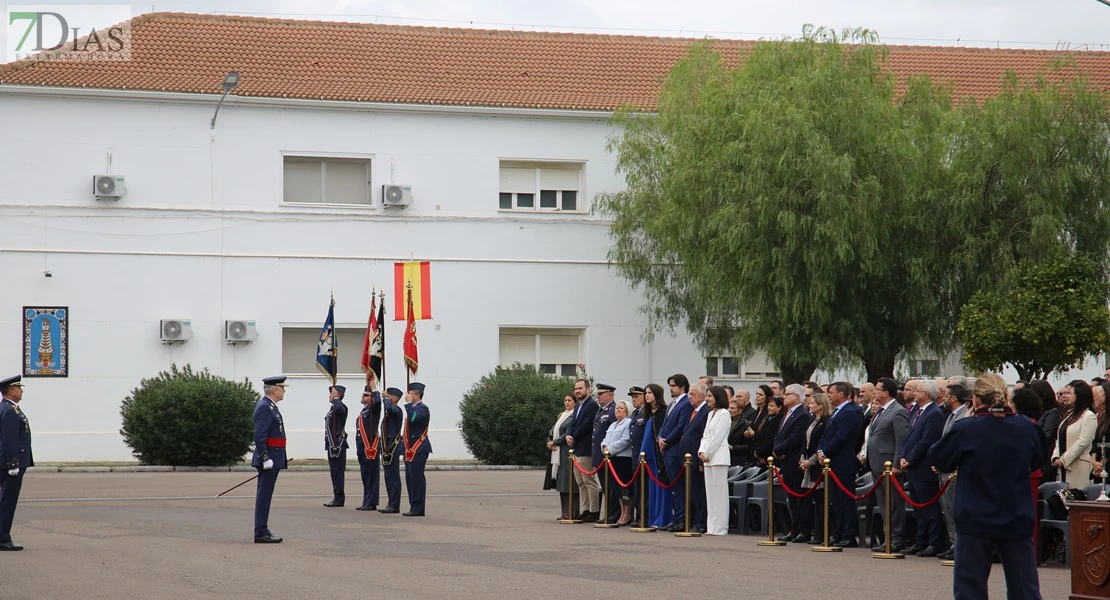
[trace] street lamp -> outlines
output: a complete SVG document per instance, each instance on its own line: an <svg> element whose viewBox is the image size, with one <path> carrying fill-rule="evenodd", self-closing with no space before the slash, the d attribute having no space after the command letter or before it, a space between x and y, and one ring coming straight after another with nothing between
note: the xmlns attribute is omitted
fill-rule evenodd
<svg viewBox="0 0 1110 600"><path fill-rule="evenodd" d="M211 129L214 129L215 124L218 113L224 99L228 94L230 92L236 88L240 80L240 76L238 72L229 72L223 80L221 86L223 90L223 93L217 106L211 122Z"/></svg>

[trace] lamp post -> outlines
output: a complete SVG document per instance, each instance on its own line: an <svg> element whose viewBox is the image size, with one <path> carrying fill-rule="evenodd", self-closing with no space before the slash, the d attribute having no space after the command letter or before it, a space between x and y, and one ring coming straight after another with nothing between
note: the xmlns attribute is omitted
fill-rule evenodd
<svg viewBox="0 0 1110 600"><path fill-rule="evenodd" d="M223 80L221 85L223 92L218 103L211 122L211 129L214 129L219 110L225 97L233 90L236 88L240 80L240 76L238 72L229 72Z"/></svg>

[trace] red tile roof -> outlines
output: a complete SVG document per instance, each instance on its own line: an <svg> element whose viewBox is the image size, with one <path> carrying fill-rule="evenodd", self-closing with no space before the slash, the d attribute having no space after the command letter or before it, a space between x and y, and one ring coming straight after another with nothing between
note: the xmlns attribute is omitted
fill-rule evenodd
<svg viewBox="0 0 1110 600"><path fill-rule="evenodd" d="M625 103L652 111L661 80L695 39L435 28L172 13L151 13L132 19L131 62L22 61L0 66L0 83L13 85L123 89L217 94L226 72L239 71L243 80L233 94L245 96L444 105L612 110ZM952 82L957 96L981 99L997 94L1007 69L1026 77L1068 52L1026 50L891 46L888 64L899 79L921 73ZM1110 52L1070 52L1097 86L1110 91ZM713 43L730 58L749 51L754 41L719 40Z"/></svg>

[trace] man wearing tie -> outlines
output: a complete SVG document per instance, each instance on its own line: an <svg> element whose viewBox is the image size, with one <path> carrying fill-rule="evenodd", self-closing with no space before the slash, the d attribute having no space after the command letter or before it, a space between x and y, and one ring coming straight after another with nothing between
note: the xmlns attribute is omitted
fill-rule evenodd
<svg viewBox="0 0 1110 600"><path fill-rule="evenodd" d="M829 399L834 408L818 447L818 458L822 461L829 459L831 471L846 487L853 488L858 467L856 446L863 419L862 411L856 403L849 401L850 386L843 382L836 382L829 387ZM856 539L856 516L855 501L834 487L831 491L830 512L830 544L842 548L853 548L858 546Z"/></svg>
<svg viewBox="0 0 1110 600"><path fill-rule="evenodd" d="M286 434L282 417L276 403L284 399L286 376L276 376L263 379L264 396L257 403L253 415L255 448L252 459L252 466L258 470L256 493L254 542L266 544L282 542L282 538L273 536L267 525L271 502L279 471L287 468L286 447Z"/></svg>
<svg viewBox="0 0 1110 600"><path fill-rule="evenodd" d="M934 404L938 393L937 384L931 380L918 381L914 391L914 398L918 407L912 416L904 447L899 453L899 468L905 472L916 502L921 503L931 501L938 492L937 474L933 472L927 459L929 449L941 436L945 420L943 411ZM918 510L917 544L902 552L907 555L915 554L925 557L936 557L943 545L943 539L940 528L941 520L941 508L937 502Z"/></svg>
<svg viewBox="0 0 1110 600"><path fill-rule="evenodd" d="M813 416L802 407L802 396L811 397L813 392L808 392L802 385L792 384L787 387L783 401L785 413L780 418L779 427L774 439L773 452L776 464L780 466L782 483L791 489L799 492L804 474L799 464L805 445L805 435ZM794 517L786 535L778 541L797 542L808 542L810 534L797 529L802 521L799 517L799 500L791 496L788 500L790 512Z"/></svg>
<svg viewBox="0 0 1110 600"><path fill-rule="evenodd" d="M411 509L402 515L408 517L425 516L426 481L424 471L427 459L432 450L428 435L430 423L430 411L423 401L425 385L413 381L408 387L408 396L409 402L403 439L405 447L405 481Z"/></svg>
<svg viewBox="0 0 1110 600"><path fill-rule="evenodd" d="M708 390L705 383L697 383L691 387L689 392L690 416L683 425L683 431L675 449L682 457L683 463L687 454L691 455L690 470L688 474L692 506L684 507L684 510L690 511L691 532L704 534L707 530L707 510L705 480L702 461L699 456L699 449L710 410L706 407L705 400ZM684 511L681 522L673 524L668 530L685 531L685 522L686 516Z"/></svg>
<svg viewBox="0 0 1110 600"><path fill-rule="evenodd" d="M587 472L593 471L595 467L592 461L592 435L594 419L598 411L598 403L589 395L589 382L583 378L575 381L573 392L576 402L573 418L573 423L566 438L567 443L574 454L575 461L581 469ZM572 470L579 492L581 520L585 523L597 522L600 516L599 489L597 478L593 475L585 475L572 465Z"/></svg>
<svg viewBox="0 0 1110 600"><path fill-rule="evenodd" d="M660 450L664 455L665 466L668 473L676 483L671 489L673 513L671 525L665 530L675 532L684 530L685 510L685 495L683 479L686 475L678 476L684 465L684 456L678 446L693 410L688 394L690 387L688 379L682 374L677 374L668 379L671 397L675 399L668 407L665 419L657 440Z"/></svg>
<svg viewBox="0 0 1110 600"><path fill-rule="evenodd" d="M947 385L948 393L946 397L950 412L942 430L942 437L946 435L956 422L969 416L969 405L971 401L971 391L963 385L957 384ZM941 507L947 530L948 544L948 549L937 556L943 560L954 560L956 530L953 513L953 503L955 495L956 479L952 479L952 482L941 497ZM938 473L938 484L943 485L950 475L946 473Z"/></svg>
<svg viewBox="0 0 1110 600"><path fill-rule="evenodd" d="M26 469L34 465L31 447L31 435L28 419L18 406L24 394L20 375L0 380L0 424L0 551L21 551L24 547L13 543L10 533Z"/></svg>
<svg viewBox="0 0 1110 600"><path fill-rule="evenodd" d="M875 482L885 471L885 463L889 461L896 470L898 465L897 452L904 443L909 425L908 411L895 399L897 392L897 383L889 378L879 378L874 390L874 397L880 405L879 410L872 416L867 437L866 460ZM891 496L891 551L897 553L905 546L903 535L905 512L904 503L900 495L896 493ZM880 486L876 492L876 505L885 511L886 501L886 486ZM871 548L873 552L886 552L885 542Z"/></svg>
<svg viewBox="0 0 1110 600"><path fill-rule="evenodd" d="M329 396L330 408L325 417L325 449L328 453L328 460L333 490L333 498L331 502L323 504L327 507L343 507L345 502L345 492L344 488L346 463L348 445L345 427L349 411L343 401L345 394L345 386L336 385L329 388Z"/></svg>

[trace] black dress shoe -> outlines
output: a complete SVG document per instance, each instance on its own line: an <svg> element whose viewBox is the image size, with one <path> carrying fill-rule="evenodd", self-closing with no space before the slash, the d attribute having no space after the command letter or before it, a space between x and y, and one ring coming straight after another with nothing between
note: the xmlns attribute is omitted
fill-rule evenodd
<svg viewBox="0 0 1110 600"><path fill-rule="evenodd" d="M345 503L339 502L334 501L334 500L328 503L324 503L323 506L328 507L343 507Z"/></svg>
<svg viewBox="0 0 1110 600"><path fill-rule="evenodd" d="M883 544L878 545L871 547L871 551L875 553L884 553L886 552L886 548L885 543Z"/></svg>
<svg viewBox="0 0 1110 600"><path fill-rule="evenodd" d="M254 543L259 544L275 544L280 543L283 541L281 537L275 537L271 535L265 535L267 536L257 537L254 539Z"/></svg>
<svg viewBox="0 0 1110 600"><path fill-rule="evenodd" d="M948 550L944 552L937 555L937 558L941 560L954 560L954 550Z"/></svg>
<svg viewBox="0 0 1110 600"><path fill-rule="evenodd" d="M640 523L637 521L631 521L628 525L629 527L634 528L640 528Z"/></svg>
<svg viewBox="0 0 1110 600"><path fill-rule="evenodd" d="M402 516L409 517L422 517L426 515L423 513L417 513L410 511L409 512L405 512Z"/></svg>
<svg viewBox="0 0 1110 600"><path fill-rule="evenodd" d="M855 540L842 540L832 545L839 548L856 548L859 546Z"/></svg>
<svg viewBox="0 0 1110 600"><path fill-rule="evenodd" d="M391 506L386 507L377 511L384 514L390 514L399 513L399 508Z"/></svg>
<svg viewBox="0 0 1110 600"><path fill-rule="evenodd" d="M823 542L819 541L816 537L810 537L806 543L809 545L813 546L821 544Z"/></svg>
<svg viewBox="0 0 1110 600"><path fill-rule="evenodd" d="M702 528L698 527L694 527L691 529L691 533L705 534L706 530Z"/></svg>
<svg viewBox="0 0 1110 600"><path fill-rule="evenodd" d="M782 536L778 538L777 537L777 541L784 542L793 542L794 540L794 536L789 534L788 535Z"/></svg>
<svg viewBox="0 0 1110 600"><path fill-rule="evenodd" d="M354 510L365 511L376 511L378 506L374 505L364 505L359 507L358 507Z"/></svg>
<svg viewBox="0 0 1110 600"><path fill-rule="evenodd" d="M904 550L901 552L905 555L916 555L927 547L921 546L916 546L916 545L912 547Z"/></svg>
<svg viewBox="0 0 1110 600"><path fill-rule="evenodd" d="M598 518L598 513L588 512L583 514L581 521L584 523L592 523L597 522Z"/></svg>
<svg viewBox="0 0 1110 600"><path fill-rule="evenodd" d="M927 546L926 548L917 553L917 556L922 557L935 557L939 554L934 546Z"/></svg>
<svg viewBox="0 0 1110 600"><path fill-rule="evenodd" d="M23 550L23 546L14 544L13 542L0 542L0 551L19 551Z"/></svg>

